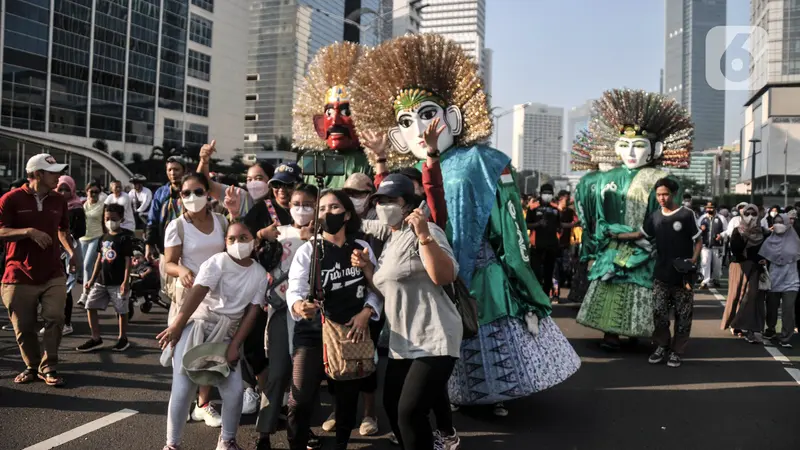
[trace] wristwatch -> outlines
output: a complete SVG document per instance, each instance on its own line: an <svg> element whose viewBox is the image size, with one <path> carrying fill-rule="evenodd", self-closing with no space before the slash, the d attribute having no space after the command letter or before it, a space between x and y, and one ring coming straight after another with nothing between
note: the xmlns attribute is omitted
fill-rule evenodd
<svg viewBox="0 0 800 450"><path fill-rule="evenodd" d="M429 244L434 241L434 238L430 235L429 234L426 238L422 239L419 240L419 245L421 246L425 246Z"/></svg>
<svg viewBox="0 0 800 450"><path fill-rule="evenodd" d="M428 151L427 154L428 157L434 158L438 158L440 156L440 152L437 148L437 150Z"/></svg>

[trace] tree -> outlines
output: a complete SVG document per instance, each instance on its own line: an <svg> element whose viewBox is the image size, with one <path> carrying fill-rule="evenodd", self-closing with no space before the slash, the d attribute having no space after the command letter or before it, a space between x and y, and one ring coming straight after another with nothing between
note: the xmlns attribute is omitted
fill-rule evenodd
<svg viewBox="0 0 800 450"><path fill-rule="evenodd" d="M122 151L116 150L111 152L111 156L115 159L122 163L126 162L125 161L125 155Z"/></svg>
<svg viewBox="0 0 800 450"><path fill-rule="evenodd" d="M690 193L694 197L701 197L706 195L706 187L701 185L693 178L683 175L678 175L677 178L681 191L680 194L681 198L684 193Z"/></svg>
<svg viewBox="0 0 800 450"><path fill-rule="evenodd" d="M292 144L290 139L284 136L280 136L278 139L277 146L277 150L282 151L288 152L292 151Z"/></svg>
<svg viewBox="0 0 800 450"><path fill-rule="evenodd" d="M99 150L99 151L107 153L109 148L105 140L98 139L93 142L92 147L95 149Z"/></svg>
<svg viewBox="0 0 800 450"><path fill-rule="evenodd" d="M132 161L135 163L140 163L144 160L143 155L137 152L134 152L132 155Z"/></svg>

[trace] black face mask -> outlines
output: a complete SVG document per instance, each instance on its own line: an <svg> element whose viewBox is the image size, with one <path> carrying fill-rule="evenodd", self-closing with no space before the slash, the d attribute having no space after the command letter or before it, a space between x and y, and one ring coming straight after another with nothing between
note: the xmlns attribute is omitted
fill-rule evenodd
<svg viewBox="0 0 800 450"><path fill-rule="evenodd" d="M345 218L346 212L338 214L327 213L325 217L321 224L322 230L330 234L335 234L339 232L345 224Z"/></svg>

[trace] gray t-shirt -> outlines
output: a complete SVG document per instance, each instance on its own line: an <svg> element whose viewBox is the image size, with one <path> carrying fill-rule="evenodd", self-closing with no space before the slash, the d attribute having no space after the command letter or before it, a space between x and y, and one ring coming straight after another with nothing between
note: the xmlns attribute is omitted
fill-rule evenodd
<svg viewBox="0 0 800 450"><path fill-rule="evenodd" d="M422 357L441 356L459 357L459 350L462 337L462 325L460 316L456 308L441 286L435 285L426 272L425 264L420 255L420 248L417 238L409 226L390 234L380 257L374 279L374 285L385 297L384 310L389 332L389 356L394 359L414 359ZM444 232L433 223L429 223L431 235L453 262L455 272L458 273L458 266Z"/></svg>

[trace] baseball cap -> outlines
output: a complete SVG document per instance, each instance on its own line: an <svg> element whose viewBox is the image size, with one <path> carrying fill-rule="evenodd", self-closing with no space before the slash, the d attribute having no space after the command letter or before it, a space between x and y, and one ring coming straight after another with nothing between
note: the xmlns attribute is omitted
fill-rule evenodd
<svg viewBox="0 0 800 450"><path fill-rule="evenodd" d="M546 193L553 194L554 190L552 185L550 184L543 184L542 186L541 184L540 191L542 193Z"/></svg>
<svg viewBox="0 0 800 450"><path fill-rule="evenodd" d="M380 184L375 196L383 196L395 198L408 196L414 194L414 186L412 181L406 176L399 173L395 173L387 176Z"/></svg>
<svg viewBox="0 0 800 450"><path fill-rule="evenodd" d="M417 169L413 167L406 167L397 171L397 173L404 175L410 179L419 183L422 184L422 173Z"/></svg>
<svg viewBox="0 0 800 450"><path fill-rule="evenodd" d="M66 164L58 164L55 158L48 154L43 153L34 156L29 159L26 165L26 173L32 173L38 171L44 171L54 173L59 173L67 169L68 165Z"/></svg>
<svg viewBox="0 0 800 450"><path fill-rule="evenodd" d="M302 170L296 163L292 162L288 163L283 163L276 168L273 176L269 183L276 182L287 184L294 184L302 182Z"/></svg>
<svg viewBox="0 0 800 450"><path fill-rule="evenodd" d="M344 183L343 190L347 191L349 190L363 192L371 192L375 189L371 178L367 175L363 173L358 172L350 175Z"/></svg>

